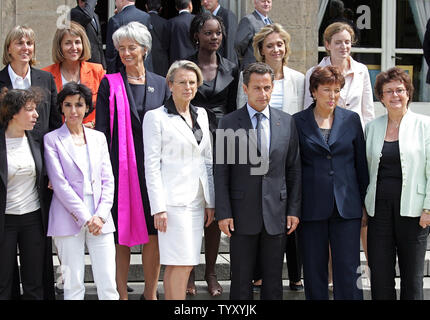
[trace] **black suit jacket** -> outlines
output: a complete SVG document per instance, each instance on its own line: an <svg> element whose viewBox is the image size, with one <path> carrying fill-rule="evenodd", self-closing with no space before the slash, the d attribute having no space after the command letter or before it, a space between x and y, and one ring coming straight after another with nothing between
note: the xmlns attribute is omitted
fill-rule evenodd
<svg viewBox="0 0 430 320"><path fill-rule="evenodd" d="M217 53L218 65L218 71L215 80L215 88L208 86L204 84L198 88L198 90L192 102L193 105L203 107L207 110L211 132L214 132L218 126L218 121L226 114L236 110L236 102L238 79L239 74L237 66ZM191 56L186 59L194 62L198 65L197 53Z"/></svg>
<svg viewBox="0 0 430 320"><path fill-rule="evenodd" d="M430 19L429 19L426 26L426 31L424 37L423 44L424 56L429 67L429 72L428 70L426 82L429 84L430 84Z"/></svg>
<svg viewBox="0 0 430 320"><path fill-rule="evenodd" d="M301 174L298 137L296 128L292 117L288 114L270 107L270 127L271 133L269 157L270 161L268 171L262 175L252 175L250 170L253 166L247 153L246 161L241 160L239 155L240 147L242 143L249 148L256 142L252 140L250 131L253 127L246 106L223 117L219 123L219 129L232 129L237 134L241 128L243 133L240 138L227 140L219 135L217 131L216 148L215 183L216 215L217 220L229 218L234 218L235 233L245 235L252 235L260 233L263 229L263 223L267 232L272 235L286 233L286 216L293 216L300 217L301 191ZM220 152L224 152L222 162ZM234 154L234 159L230 158Z"/></svg>
<svg viewBox="0 0 430 320"><path fill-rule="evenodd" d="M221 6L217 14L217 16L221 17L223 21L226 31L226 35L223 39L222 44L219 50L220 54L225 58L238 65L238 60L236 51L234 45L238 25L238 21L236 15L232 11Z"/></svg>
<svg viewBox="0 0 430 320"><path fill-rule="evenodd" d="M114 73L119 72L122 65L118 52L115 48L113 43L112 36L115 31L120 27L129 23L135 21L139 22L145 25L151 33L152 27L149 14L135 7L135 5L131 5L126 7L120 12L109 19L107 28L106 43L106 53L107 73ZM149 53L145 61L145 68L149 71L153 71L152 55L153 54Z"/></svg>
<svg viewBox="0 0 430 320"><path fill-rule="evenodd" d="M188 12L183 12L177 16L173 18L168 20L168 30L169 60L169 66L175 61L185 59L193 54L196 50L193 45L189 37L189 33L191 22L195 16Z"/></svg>
<svg viewBox="0 0 430 320"><path fill-rule="evenodd" d="M151 19L151 23L153 28L151 32L152 38L152 54L153 68L153 72L164 77L166 76L169 66L168 52L167 50L168 46L167 39L168 32L167 31L167 20L161 17L155 12L150 12Z"/></svg>
<svg viewBox="0 0 430 320"><path fill-rule="evenodd" d="M47 189L48 179L44 168L43 155L43 144L32 136L28 131L26 133L36 169L36 185L40 203L41 221L44 234L47 235L49 212L49 208L51 196L51 191ZM5 225L5 214L7 194L8 168L7 159L6 139L5 132L6 128L0 126L0 242L3 237ZM54 283L54 278L52 256L52 241L50 237L46 237L45 248L45 255L44 257L45 263L43 279L44 283L44 298L48 300L55 300ZM16 271L14 275L14 299L19 299L19 277L16 265Z"/></svg>
<svg viewBox="0 0 430 320"><path fill-rule="evenodd" d="M313 112L314 104L308 108L293 115L299 135L302 166L302 179L303 183L302 196L302 221L313 221L329 219L333 213L335 203L340 215L345 219L356 219L362 217L362 209L369 180L364 137L360 119L357 113L338 107L334 110L334 119L328 143L326 143L315 120Z"/></svg>
<svg viewBox="0 0 430 320"><path fill-rule="evenodd" d="M101 82L98 93L96 107L96 124L95 129L104 133L108 143L114 176L118 178L118 171L119 167L118 158L118 136L117 121L115 118L113 124L113 139L111 139L109 102L110 88L108 80L105 77ZM128 100L130 105L132 130L135 150L137 167L143 202L145 212L149 214L150 210L149 201L146 189L146 185L144 173L144 168L143 137L142 124L134 102L133 96L124 68L121 68L121 73L126 89ZM146 89L145 112L162 106L170 95L170 91L167 86L166 82L164 78L153 73L146 71ZM112 213L115 223L117 223L117 207L118 203L117 194L117 187L118 179L115 179L115 190L114 203L112 209Z"/></svg>
<svg viewBox="0 0 430 320"><path fill-rule="evenodd" d="M42 70L31 68L31 86L42 88L44 96L42 102L37 106L37 110L39 117L33 130L28 133L37 138L43 144L43 135L50 131L59 128L62 124L62 117L56 104L57 98L57 92L55 83L52 74ZM0 88L7 87L8 89L12 89L11 81L8 72L8 65L0 71Z"/></svg>
<svg viewBox="0 0 430 320"><path fill-rule="evenodd" d="M97 1L98 0L87 0L84 8L77 6L71 9L70 16L71 14L71 20L76 21L84 27L91 46L91 57L88 61L102 64L104 69L106 70L106 62L103 50L103 47L101 31L101 27L98 15L94 11ZM96 20L97 28L93 25L92 21L93 17Z"/></svg>

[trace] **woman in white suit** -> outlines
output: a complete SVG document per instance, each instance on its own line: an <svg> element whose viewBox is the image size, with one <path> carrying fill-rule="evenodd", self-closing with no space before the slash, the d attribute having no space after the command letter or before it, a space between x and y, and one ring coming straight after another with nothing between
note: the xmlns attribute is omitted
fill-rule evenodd
<svg viewBox="0 0 430 320"><path fill-rule="evenodd" d="M64 279L64 300L83 300L85 293L84 279L85 257L85 245L87 246L91 259L93 275L97 288L97 292L99 300L119 300L119 295L116 288L115 273L116 269L115 258L115 247L113 235L115 228L111 215L114 193L114 180L105 136L100 132L84 127L83 118L93 111L91 90L84 85L73 82L68 82L58 96L58 104L65 119L63 126L49 133L44 136L46 170L54 191L49 213L48 235L53 237L62 266L62 272Z"/></svg>
<svg viewBox="0 0 430 320"><path fill-rule="evenodd" d="M212 170L212 147L207 114L204 108L197 108L190 104L203 80L202 74L196 63L184 60L174 62L167 73L166 80L172 94L163 106L147 112L144 119L143 126L146 183L155 227L158 231L158 236L160 256L160 264L165 265L164 282L165 298L171 300L185 300L188 277L193 267L199 264L200 252L204 225L209 226L214 218L214 188Z"/></svg>
<svg viewBox="0 0 430 320"><path fill-rule="evenodd" d="M274 87L270 102L270 106L291 114L297 113L303 109L304 84L305 78L303 74L297 71L287 67L288 60L290 53L290 36L279 23L264 26L254 37L253 42L254 53L257 62L263 62L269 65L273 70L275 74ZM241 72L238 86L237 107L240 108L246 104L247 98L243 90L243 76Z"/></svg>

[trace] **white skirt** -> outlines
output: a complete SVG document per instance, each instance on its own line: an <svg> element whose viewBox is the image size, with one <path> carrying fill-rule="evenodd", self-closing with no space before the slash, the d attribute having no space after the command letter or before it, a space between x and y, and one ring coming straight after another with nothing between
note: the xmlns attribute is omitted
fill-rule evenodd
<svg viewBox="0 0 430 320"><path fill-rule="evenodd" d="M204 224L204 215L205 203L203 189L200 183L199 191L194 201L187 206L167 206L167 228L166 232L162 232L158 231L158 237L160 257L160 262L162 265L193 266L199 264Z"/></svg>

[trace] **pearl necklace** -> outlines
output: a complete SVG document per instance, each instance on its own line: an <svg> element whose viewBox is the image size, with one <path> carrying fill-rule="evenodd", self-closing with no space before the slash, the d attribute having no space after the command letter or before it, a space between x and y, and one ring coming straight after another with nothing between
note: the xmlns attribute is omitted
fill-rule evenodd
<svg viewBox="0 0 430 320"><path fill-rule="evenodd" d="M128 75L127 74L127 78L134 80L140 80L145 78L145 74L143 74L137 77Z"/></svg>

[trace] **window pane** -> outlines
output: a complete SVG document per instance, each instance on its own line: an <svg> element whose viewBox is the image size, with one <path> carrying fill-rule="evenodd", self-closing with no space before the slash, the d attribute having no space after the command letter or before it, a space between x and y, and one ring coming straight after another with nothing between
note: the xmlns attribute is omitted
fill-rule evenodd
<svg viewBox="0 0 430 320"><path fill-rule="evenodd" d="M420 42L419 38L418 33L414 19L409 2L409 0L397 0L396 34L396 48L422 48L421 40Z"/></svg>
<svg viewBox="0 0 430 320"><path fill-rule="evenodd" d="M415 89L412 101L417 102L426 102L430 101L428 98L428 92L430 88L430 85L426 84L425 81L426 78L424 74L422 74L423 60L423 55L407 54L396 54L396 66L401 68L407 71L412 78L414 87Z"/></svg>
<svg viewBox="0 0 430 320"><path fill-rule="evenodd" d="M319 31L319 45L323 47L323 34L326 27L330 24L337 21L346 22L352 25L357 34L357 42L356 46L371 48L381 48L381 31L382 11L381 7L382 1L366 0L346 0L342 1L338 0L331 0L328 5Z"/></svg>

